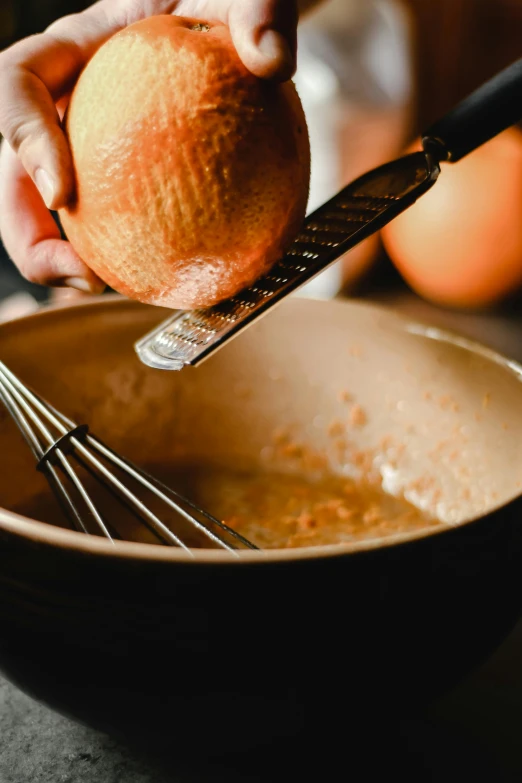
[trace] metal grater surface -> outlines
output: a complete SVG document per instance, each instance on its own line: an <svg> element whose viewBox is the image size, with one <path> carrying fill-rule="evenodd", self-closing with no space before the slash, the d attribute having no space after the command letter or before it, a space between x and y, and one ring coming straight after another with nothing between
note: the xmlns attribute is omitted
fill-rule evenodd
<svg viewBox="0 0 522 783"><path fill-rule="evenodd" d="M409 206L432 186L439 173L439 167L427 153L419 152L397 160L371 171L346 187L330 200L307 217L300 232L285 256L273 266L270 272L232 298L210 308L178 312L135 344L135 350L143 363L156 369L179 370L188 365L196 366L287 296L297 290L359 243L380 229Z"/></svg>

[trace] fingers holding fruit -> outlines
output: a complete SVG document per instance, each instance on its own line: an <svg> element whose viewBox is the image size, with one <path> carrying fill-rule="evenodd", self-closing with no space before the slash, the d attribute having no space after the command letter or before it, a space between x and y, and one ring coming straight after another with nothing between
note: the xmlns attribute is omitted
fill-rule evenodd
<svg viewBox="0 0 522 783"><path fill-rule="evenodd" d="M241 62L226 25L215 21L202 25L197 20L163 15L142 20L113 36L93 57L82 74L71 96L66 125L75 165L77 198L59 212L64 229L81 258L110 286L124 294L144 302L176 308L193 308L212 305L233 295L265 273L281 257L297 233L306 213L310 172L310 148L303 110L293 83L258 80Z"/></svg>
<svg viewBox="0 0 522 783"><path fill-rule="evenodd" d="M119 30L146 16L175 12L193 16L203 8L213 18L229 24L233 41L246 67L260 77L278 76L283 79L290 77L295 65L297 7L294 0L258 0L246 3L235 0L210 0L206 2L157 0L149 3L121 2L102 0L83 12L60 19L49 27L45 33L23 40L0 55L0 132L18 155L49 208L56 209L64 205L72 193L73 183L70 153L60 126L60 120L55 103L66 91L70 91L79 74L98 47Z"/></svg>
<svg viewBox="0 0 522 783"><path fill-rule="evenodd" d="M7 251L24 276L34 282L46 285L68 285L83 291L95 292L103 289L103 284L80 259L69 243L62 240L57 226L48 210L62 208L74 195L74 175L70 149L61 126L60 105L93 52L116 30L115 23L104 22L103 3L99 3L81 14L72 15L55 23L44 33L21 41L0 55L0 132L4 138L0 155L0 234Z"/></svg>
<svg viewBox="0 0 522 783"><path fill-rule="evenodd" d="M57 225L42 199L34 183L11 148L4 141L0 151L0 233L7 251L24 276L32 282L53 286L68 286L87 293L100 293L106 285L89 269L69 243L62 239Z"/></svg>
<svg viewBox="0 0 522 783"><path fill-rule="evenodd" d="M63 206L71 196L74 188L70 151L63 133L56 104L71 88L82 69L97 48L119 28L117 18L109 18L104 11L111 3L101 2L81 13L64 18L50 26L46 32L23 40L0 54L0 132L19 157L25 169L39 190L46 205L53 210Z"/></svg>
<svg viewBox="0 0 522 783"><path fill-rule="evenodd" d="M116 33L137 20L157 14L200 14L202 8L213 19L220 19L230 24L233 41L244 64L260 77L287 78L293 72L295 56L296 3L292 0L258 0L246 3L241 0L177 0L150 0L144 3L131 0L101 0L80 14L74 14L57 21L44 33L19 42L0 55L0 131L10 148L2 150L2 168L0 233L13 260L26 276L38 283L56 285L72 280L82 290L100 290L101 284L97 276L86 267L71 246L61 240L58 230L47 209L59 210L75 200L75 174L70 149L63 131L57 102L69 93L83 69L99 47ZM21 169L10 157L10 150L17 154Z"/></svg>
<svg viewBox="0 0 522 783"><path fill-rule="evenodd" d="M231 4L228 21L233 42L243 63L252 73L261 78L275 78L281 81L291 78L296 66L298 9L295 0L260 0L256 3L232 2Z"/></svg>

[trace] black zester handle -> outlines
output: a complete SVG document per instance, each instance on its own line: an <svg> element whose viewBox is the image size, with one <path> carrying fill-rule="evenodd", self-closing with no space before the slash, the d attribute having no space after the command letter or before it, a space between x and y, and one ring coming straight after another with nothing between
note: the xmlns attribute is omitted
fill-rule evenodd
<svg viewBox="0 0 522 783"><path fill-rule="evenodd" d="M431 149L439 160L457 161L507 128L518 122L522 116L522 60L518 60L476 90L442 118L433 124L423 135L424 149Z"/></svg>
<svg viewBox="0 0 522 783"><path fill-rule="evenodd" d="M178 370L187 365L197 365L288 295L302 286L324 270L357 244L377 231L410 205L433 185L440 170L427 154L420 152L399 159L374 170L355 181L309 216L288 252L270 271L253 285L222 303L210 308L178 313L135 344L135 350L143 363L156 369Z"/></svg>
<svg viewBox="0 0 522 783"><path fill-rule="evenodd" d="M134 348L142 362L154 368L178 370L189 364L197 365L284 298L302 286L337 260L357 244L377 231L413 203L434 184L439 172L438 161L445 160L456 161L519 120L522 115L522 59L489 81L428 129L423 138L425 152L404 157L372 171L352 183L306 219L302 229L286 256L277 263L269 273L236 296L214 307L195 311L179 312L137 343Z"/></svg>

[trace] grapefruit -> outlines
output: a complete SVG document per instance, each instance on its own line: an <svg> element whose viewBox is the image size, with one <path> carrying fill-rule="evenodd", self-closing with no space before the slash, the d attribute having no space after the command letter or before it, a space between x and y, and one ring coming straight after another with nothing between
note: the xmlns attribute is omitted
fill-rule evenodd
<svg viewBox="0 0 522 783"><path fill-rule="evenodd" d="M163 15L142 20L113 35L95 54L81 74L71 96L65 122L76 176L75 200L59 213L63 228L80 257L105 282L120 293L146 303L185 309L212 305L231 296L266 273L292 242L305 216L310 176L310 153L308 133L301 102L292 82L278 83L258 79L243 67L226 26L220 23Z"/></svg>

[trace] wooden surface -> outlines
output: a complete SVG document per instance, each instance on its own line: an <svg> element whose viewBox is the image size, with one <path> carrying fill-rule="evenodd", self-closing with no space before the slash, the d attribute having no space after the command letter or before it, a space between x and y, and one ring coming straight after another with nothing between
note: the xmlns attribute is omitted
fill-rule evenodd
<svg viewBox="0 0 522 783"><path fill-rule="evenodd" d="M417 114L416 131L420 130L443 114L467 94L504 67L522 55L522 2L518 0L401 0L411 12L414 31L415 50L414 57L417 92L416 100Z"/></svg>

